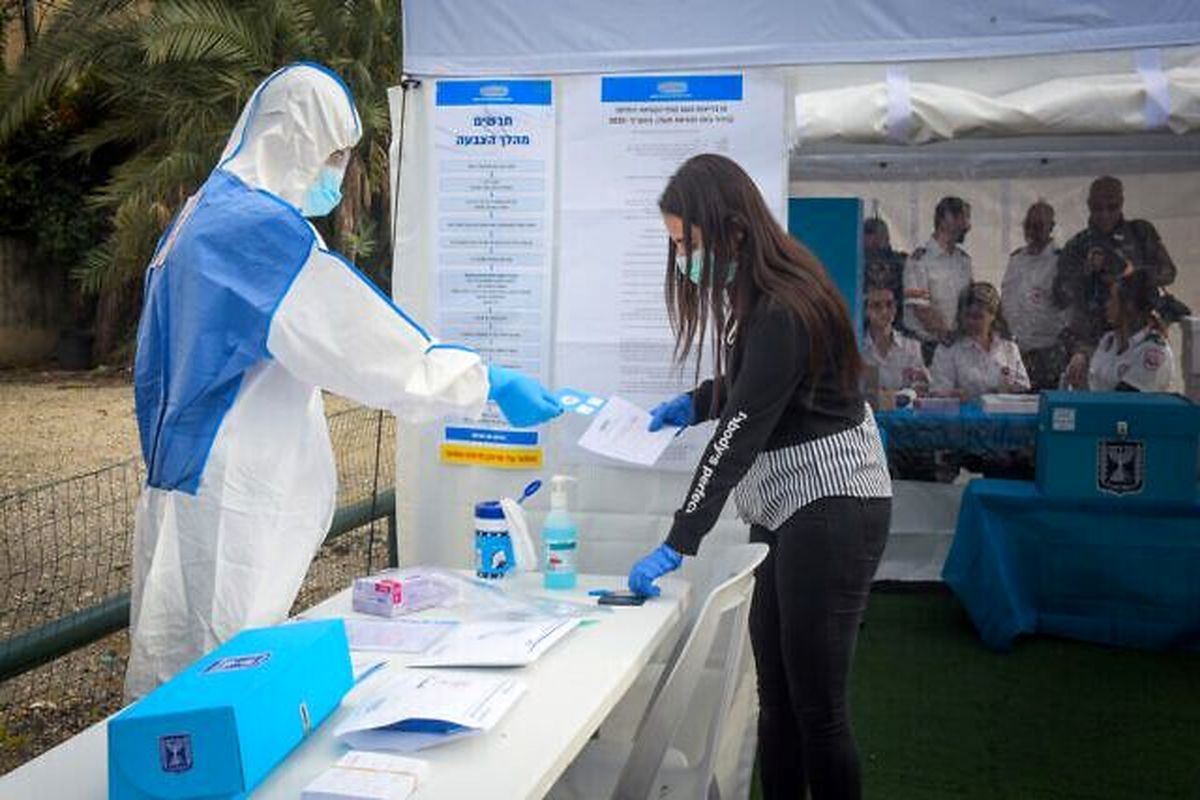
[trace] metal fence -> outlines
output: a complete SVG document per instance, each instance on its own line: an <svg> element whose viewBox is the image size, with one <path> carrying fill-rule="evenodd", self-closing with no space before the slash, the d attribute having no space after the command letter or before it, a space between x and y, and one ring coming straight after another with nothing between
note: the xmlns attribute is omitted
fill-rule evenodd
<svg viewBox="0 0 1200 800"><path fill-rule="evenodd" d="M128 646L127 625L133 512L143 479L142 463L136 459L51 484L0 497L0 676L21 672L0 682L0 773L6 772L119 708ZM387 564L390 557L387 521L376 518L385 514L394 483L395 420L390 415L357 407L330 416L329 423L339 473L338 514L334 527L349 531L326 541L313 561L294 608L304 608L346 587L354 576ZM78 647L68 654L27 669L70 646Z"/></svg>

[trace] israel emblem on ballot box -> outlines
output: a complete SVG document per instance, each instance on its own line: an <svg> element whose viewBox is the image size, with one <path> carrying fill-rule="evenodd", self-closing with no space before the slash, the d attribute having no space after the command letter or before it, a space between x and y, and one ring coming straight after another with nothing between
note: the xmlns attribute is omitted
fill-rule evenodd
<svg viewBox="0 0 1200 800"><path fill-rule="evenodd" d="M177 773L185 772L191 769L193 764L191 736L187 734L161 736L159 740L160 759L162 770L166 772Z"/></svg>
<svg viewBox="0 0 1200 800"><path fill-rule="evenodd" d="M1119 495L1139 492L1144 488L1145 468L1145 443L1140 441L1116 440L1101 440L1098 444L1097 467L1097 487L1102 491Z"/></svg>
<svg viewBox="0 0 1200 800"><path fill-rule="evenodd" d="M211 663L203 670L204 674L231 672L256 668L267 662L270 658L270 652L240 655L221 658Z"/></svg>

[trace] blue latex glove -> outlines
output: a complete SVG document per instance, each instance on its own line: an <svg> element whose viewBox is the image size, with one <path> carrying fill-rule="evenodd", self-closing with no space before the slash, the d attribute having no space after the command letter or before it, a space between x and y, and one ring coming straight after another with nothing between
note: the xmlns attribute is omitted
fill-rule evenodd
<svg viewBox="0 0 1200 800"><path fill-rule="evenodd" d="M694 420L694 410L691 396L685 393L660 404L651 410L651 419L647 429L652 432L660 430L664 424L681 427L688 427Z"/></svg>
<svg viewBox="0 0 1200 800"><path fill-rule="evenodd" d="M495 366L488 366L489 388L488 399L496 402L509 423L517 427L527 427L542 423L563 413L562 406L552 393L535 380L517 371Z"/></svg>
<svg viewBox="0 0 1200 800"><path fill-rule="evenodd" d="M656 549L636 563L631 569L628 578L628 586L630 590L637 594L649 597L657 597L661 592L660 588L654 585L654 581L663 575L678 568L682 562L682 555L665 543L659 545Z"/></svg>

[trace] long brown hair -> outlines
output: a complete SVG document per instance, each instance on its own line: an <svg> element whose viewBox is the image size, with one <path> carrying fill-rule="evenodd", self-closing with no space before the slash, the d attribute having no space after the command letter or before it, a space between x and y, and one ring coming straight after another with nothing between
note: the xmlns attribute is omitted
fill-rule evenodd
<svg viewBox="0 0 1200 800"><path fill-rule="evenodd" d="M739 322L745 320L763 296L792 310L799 318L809 338L811 370L817 375L830 363L838 370L844 388L856 386L861 363L847 305L817 257L778 224L751 178L737 163L721 155L701 154L686 161L670 179L659 200L660 212L679 217L683 223L684 256L690 266L692 254L692 230L698 227L703 244L704 266L698 286L675 267L676 249L674 241L669 239L665 291L666 304L676 341L675 360L682 365L696 347L698 380L706 333L712 348L714 375L718 387L725 372L725 339ZM737 263L730 280L728 268ZM714 407L718 400L718 390L713 392Z"/></svg>

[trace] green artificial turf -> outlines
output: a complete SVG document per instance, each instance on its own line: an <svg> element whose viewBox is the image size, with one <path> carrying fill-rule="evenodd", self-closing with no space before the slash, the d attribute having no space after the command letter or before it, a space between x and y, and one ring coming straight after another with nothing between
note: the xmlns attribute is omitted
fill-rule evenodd
<svg viewBox="0 0 1200 800"><path fill-rule="evenodd" d="M904 798L1073 798L1200 798L1200 653L1155 653L1039 637L1020 639L1011 653L997 653L984 648L954 597L944 591L908 592L875 591L859 641L852 687L853 714L863 759L866 797L900 800Z"/></svg>
<svg viewBox="0 0 1200 800"><path fill-rule="evenodd" d="M865 797L892 800L933 800L943 798L1034 800L1200 799L1200 653L1137 651L1041 637L1021 638L1009 654L984 649L958 602L945 590L903 591L877 589L872 595L865 628L861 632L852 683L853 718L863 761Z"/></svg>

